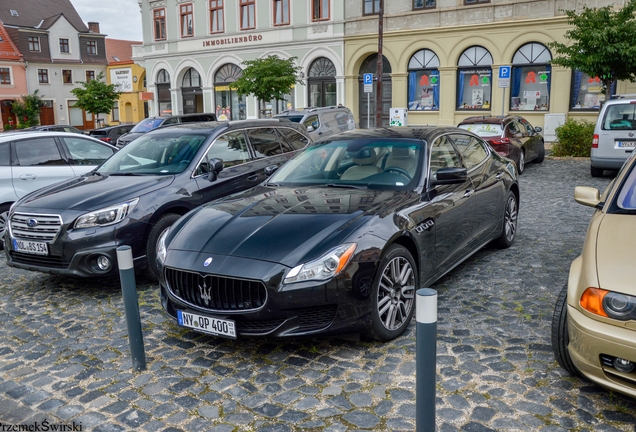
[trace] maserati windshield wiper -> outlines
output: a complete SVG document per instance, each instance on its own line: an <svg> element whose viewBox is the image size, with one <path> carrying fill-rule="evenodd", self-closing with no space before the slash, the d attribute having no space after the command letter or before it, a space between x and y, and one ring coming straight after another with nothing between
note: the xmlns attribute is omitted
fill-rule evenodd
<svg viewBox="0 0 636 432"><path fill-rule="evenodd" d="M369 188L365 185L358 185L334 183L330 183L325 185L326 187L341 188L347 188L364 189Z"/></svg>

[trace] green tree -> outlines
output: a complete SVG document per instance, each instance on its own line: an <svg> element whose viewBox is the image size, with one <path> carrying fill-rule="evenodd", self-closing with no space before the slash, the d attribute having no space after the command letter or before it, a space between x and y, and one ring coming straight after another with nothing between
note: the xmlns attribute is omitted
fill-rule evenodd
<svg viewBox="0 0 636 432"><path fill-rule="evenodd" d="M574 27L566 32L564 37L572 43L566 44L555 42L547 44L557 52L551 63L583 72L592 77L598 76L601 80L605 90L606 100L610 99L610 85L615 80L628 80L632 82L636 82L636 19L634 14L636 10L636 0L630 0L622 9L615 9L610 6L598 8L589 8L584 5L581 13L571 10L565 11L568 18L568 23Z"/></svg>
<svg viewBox="0 0 636 432"><path fill-rule="evenodd" d="M101 113L109 114L116 104L122 92L118 91L115 84L107 84L104 80L104 73L100 72L95 79L84 82L78 82L83 87L71 89L71 93L76 96L78 100L75 105L96 116Z"/></svg>
<svg viewBox="0 0 636 432"><path fill-rule="evenodd" d="M285 94L289 94L294 84L301 83L298 77L300 67L295 65L296 56L288 59L281 59L275 55L269 55L267 57L244 61L242 64L246 66L242 72L242 76L234 82L230 84L231 88L236 90L239 95L253 95L261 101L261 105L267 101L284 99Z"/></svg>
<svg viewBox="0 0 636 432"><path fill-rule="evenodd" d="M24 128L39 125L39 110L44 104L41 98L38 94L38 90L34 90L33 94L21 96L21 100L17 100L12 103L12 111L16 116L18 123L17 128Z"/></svg>

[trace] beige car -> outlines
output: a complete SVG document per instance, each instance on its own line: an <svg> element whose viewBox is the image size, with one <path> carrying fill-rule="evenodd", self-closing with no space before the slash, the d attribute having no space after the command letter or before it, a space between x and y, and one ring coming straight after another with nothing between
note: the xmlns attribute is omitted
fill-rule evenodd
<svg viewBox="0 0 636 432"><path fill-rule="evenodd" d="M577 202L597 209L591 220L581 255L575 259L571 265L568 282L560 294L555 307L552 324L552 344L554 353L559 365L572 374L581 375L602 386L636 398L636 287L634 247L636 243L636 155L632 155L625 163L618 175L601 196L598 189L587 187L575 187L574 197Z"/></svg>

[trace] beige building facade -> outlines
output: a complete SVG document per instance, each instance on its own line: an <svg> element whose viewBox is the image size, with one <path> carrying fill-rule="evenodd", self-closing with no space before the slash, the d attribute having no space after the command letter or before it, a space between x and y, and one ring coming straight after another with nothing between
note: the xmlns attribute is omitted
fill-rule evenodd
<svg viewBox="0 0 636 432"><path fill-rule="evenodd" d="M464 118L476 115L522 115L534 125L543 127L549 117L573 117L595 121L603 94L598 78L550 64L553 54L548 46L550 42L567 42L564 36L568 26L563 10L597 7L614 4L610 1L551 0L547 1L495 1L487 3L465 0L385 0L383 43L383 124L388 125L390 107L408 109L408 125L456 125ZM374 125L373 117L367 122L367 95L363 90L362 73L377 73L378 29L377 1L348 1L346 6L345 69L346 104L351 108L362 127ZM617 94L636 93L636 83L617 82L614 89ZM499 87L499 71L503 66L508 74L508 88ZM374 92L371 96L371 114L375 108Z"/></svg>

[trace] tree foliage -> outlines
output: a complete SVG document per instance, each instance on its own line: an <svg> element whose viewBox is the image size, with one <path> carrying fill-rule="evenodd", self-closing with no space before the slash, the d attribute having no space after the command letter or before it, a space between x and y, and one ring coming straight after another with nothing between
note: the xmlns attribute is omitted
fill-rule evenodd
<svg viewBox="0 0 636 432"><path fill-rule="evenodd" d="M16 116L18 123L17 128L24 128L39 125L39 110L45 104L38 94L38 90L34 90L33 94L21 96L21 100L17 100L12 103L12 111Z"/></svg>
<svg viewBox="0 0 636 432"><path fill-rule="evenodd" d="M263 102L273 100L283 100L285 95L289 94L294 84L301 82L298 77L300 67L295 65L296 56L288 59L281 59L275 55L269 55L267 57L244 61L242 64L246 66L242 72L242 76L234 82L230 84L231 88L236 90L239 95L253 95Z"/></svg>
<svg viewBox="0 0 636 432"><path fill-rule="evenodd" d="M120 96L121 92L117 90L115 84L106 84L104 80L104 73L100 72L96 78L87 82L80 82L82 88L75 88L70 91L78 98L75 106L95 115L102 113L109 114L116 104Z"/></svg>
<svg viewBox="0 0 636 432"><path fill-rule="evenodd" d="M568 23L574 27L566 32L565 36L571 43L567 45L556 42L547 44L557 53L551 63L583 72L592 77L598 76L601 80L605 89L606 100L609 100L611 83L615 80L628 80L632 82L636 82L636 19L634 14L636 10L636 0L630 0L622 9L616 9L612 7L590 8L584 6L582 12L578 13L572 10L565 11L568 18Z"/></svg>

